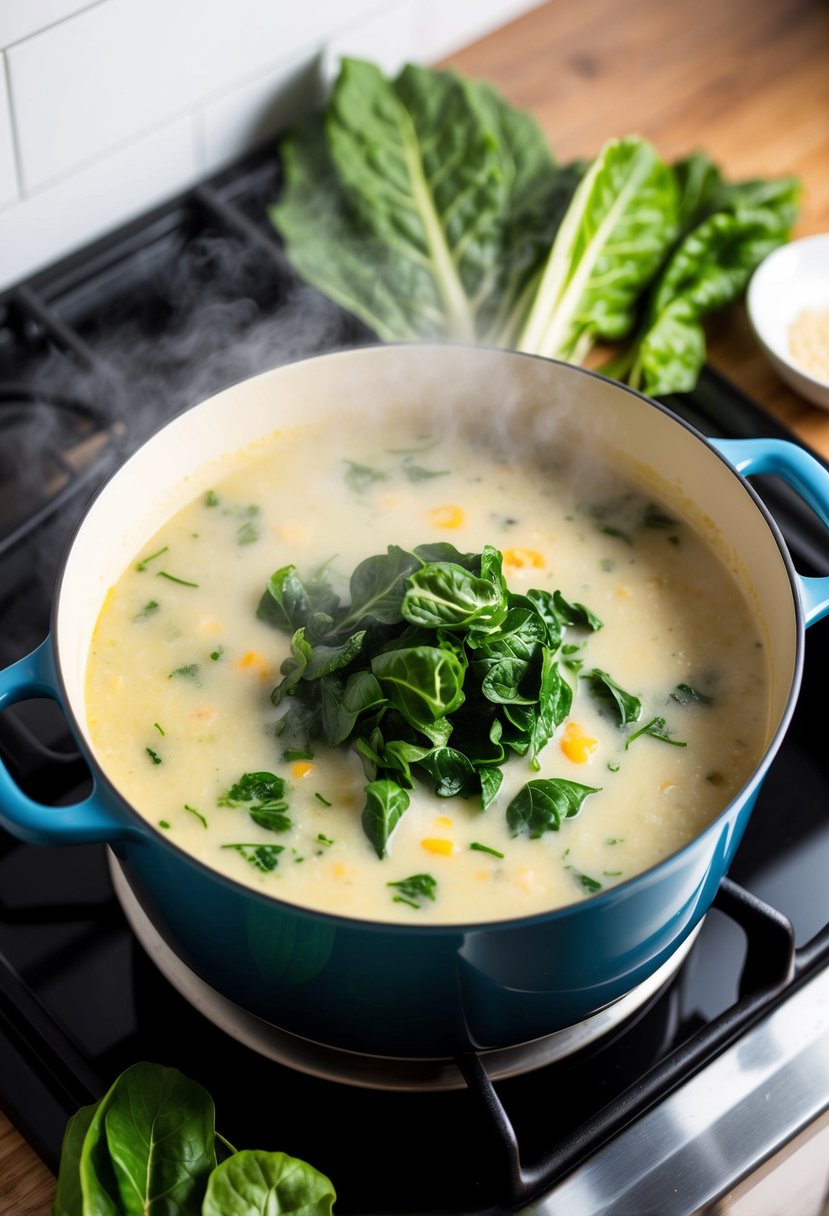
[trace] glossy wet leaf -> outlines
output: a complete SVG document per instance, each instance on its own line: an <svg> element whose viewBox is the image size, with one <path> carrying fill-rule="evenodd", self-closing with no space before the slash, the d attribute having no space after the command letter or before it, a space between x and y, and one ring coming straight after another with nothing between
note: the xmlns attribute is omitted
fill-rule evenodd
<svg viewBox="0 0 829 1216"><path fill-rule="evenodd" d="M257 1150L242 1150L221 1163L211 1174L201 1211L203 1216L331 1216L336 1193L329 1179L305 1162L282 1153Z"/></svg>

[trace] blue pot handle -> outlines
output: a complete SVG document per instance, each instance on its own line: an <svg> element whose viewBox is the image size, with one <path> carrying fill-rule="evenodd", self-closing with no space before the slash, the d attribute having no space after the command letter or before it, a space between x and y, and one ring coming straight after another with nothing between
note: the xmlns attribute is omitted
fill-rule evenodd
<svg viewBox="0 0 829 1216"><path fill-rule="evenodd" d="M778 474L791 485L815 511L824 524L829 528L829 471L815 457L795 443L777 439L717 439L710 442L741 475L766 474ZM829 613L829 576L811 577L797 575L806 627Z"/></svg>
<svg viewBox="0 0 829 1216"><path fill-rule="evenodd" d="M84 800L69 806L54 807L40 803L28 797L15 782L5 765L0 759L0 825L17 838L36 844L66 844L140 837L140 830L117 817L105 802L95 783L92 794ZM0 672L0 710L14 703L33 697L49 697L60 704L61 698L56 677L51 641L48 637L36 650Z"/></svg>

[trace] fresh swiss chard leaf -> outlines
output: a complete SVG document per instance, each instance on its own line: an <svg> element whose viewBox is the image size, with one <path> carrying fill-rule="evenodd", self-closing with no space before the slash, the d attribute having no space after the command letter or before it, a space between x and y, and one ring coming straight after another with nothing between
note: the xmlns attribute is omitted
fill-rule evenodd
<svg viewBox="0 0 829 1216"><path fill-rule="evenodd" d="M84 1216L83 1199L80 1170L81 1156L86 1135L91 1125L99 1104L95 1103L79 1109L68 1121L63 1137L57 1185L50 1216Z"/></svg>
<svg viewBox="0 0 829 1216"><path fill-rule="evenodd" d="M550 649L544 648L542 662L538 700L538 708L531 730L531 767L537 771L540 767L538 756L543 747L547 744L557 728L569 714L572 706L573 694L571 686L561 673Z"/></svg>
<svg viewBox="0 0 829 1216"><path fill-rule="evenodd" d="M481 767L477 770L481 788L481 809L486 810L495 799L500 789L503 779L503 771L497 767Z"/></svg>
<svg viewBox="0 0 829 1216"><path fill-rule="evenodd" d="M538 699L537 688L533 687L534 681L532 676L535 665L531 660L511 658L498 658L490 660L476 661L475 668L486 668L481 684L483 695L490 701L500 704L535 704Z"/></svg>
<svg viewBox="0 0 829 1216"><path fill-rule="evenodd" d="M381 860L387 855L389 841L396 826L410 804L408 794L396 782L389 780L376 780L370 782L365 788L366 801L361 820L364 832Z"/></svg>
<svg viewBox="0 0 829 1216"><path fill-rule="evenodd" d="M463 667L453 653L436 647L421 646L415 648L388 652L376 656L371 662L371 671L378 681L384 694L410 724L419 729L426 727L456 710L463 701Z"/></svg>
<svg viewBox="0 0 829 1216"><path fill-rule="evenodd" d="M469 553L461 553L455 546L448 542L434 542L419 545L414 548L413 552L424 564L439 563L449 563L461 566L472 573L479 574L481 558L479 554Z"/></svg>
<svg viewBox="0 0 829 1216"><path fill-rule="evenodd" d="M545 831L559 831L562 821L576 815L589 795L598 792L597 787L591 787L559 778L547 779L534 779L527 783L512 800L507 807L507 822L512 835L526 834L534 839L540 837Z"/></svg>
<svg viewBox="0 0 829 1216"><path fill-rule="evenodd" d="M435 794L440 797L451 797L467 793L477 786L475 770L471 762L462 752L450 747L439 747L429 751L418 760L419 765L428 772L435 782Z"/></svg>
<svg viewBox="0 0 829 1216"><path fill-rule="evenodd" d="M311 604L306 590L297 573L295 565L288 565L276 571L270 578L257 610L257 618L285 632L293 632L308 621L312 611Z"/></svg>
<svg viewBox="0 0 829 1216"><path fill-rule="evenodd" d="M556 590L553 594L554 608L561 622L565 625L573 627L585 627L595 632L603 627L603 623L589 608L578 602L570 602L566 600L560 591Z"/></svg>
<svg viewBox="0 0 829 1216"><path fill-rule="evenodd" d="M466 629L474 623L495 626L506 614L506 599L503 591L488 579L478 577L455 563L434 562L423 566L410 576L402 605L402 615L414 625L438 629Z"/></svg>
<svg viewBox="0 0 829 1216"><path fill-rule="evenodd" d="M336 1193L329 1179L306 1163L283 1153L258 1150L243 1150L233 1154L214 1169L208 1183L200 1216L331 1216Z"/></svg>
<svg viewBox="0 0 829 1216"><path fill-rule="evenodd" d="M675 175L647 142L635 136L607 143L579 184L558 229L527 316L515 344L517 349L580 363L597 338L617 340L626 336L634 326L637 298L656 273L678 230L678 195Z"/></svg>
<svg viewBox="0 0 829 1216"><path fill-rule="evenodd" d="M619 725L623 726L638 720L642 711L642 701L634 695L625 691L604 671L594 667L589 673L584 674L582 678L588 681L594 695L605 701L610 701L615 705L619 719Z"/></svg>
<svg viewBox="0 0 829 1216"><path fill-rule="evenodd" d="M214 1112L211 1096L201 1086L174 1069L140 1062L120 1075L99 1108L88 1129L81 1160L88 1166L105 1138L107 1159L118 1187L118 1216L143 1216L151 1210L187 1213L199 1213L209 1174L216 1167ZM82 1178L85 1196L91 1199L96 1189L90 1170ZM102 1206L89 1202L89 1211L109 1214L109 1196Z"/></svg>
<svg viewBox="0 0 829 1216"><path fill-rule="evenodd" d="M378 555L367 558L356 567L350 579L350 592L351 602L346 615L338 624L339 630L355 627L366 618L385 624L397 624L402 620L401 607L408 577L422 565L417 557L395 545L390 545L385 555Z"/></svg>
<svg viewBox="0 0 829 1216"><path fill-rule="evenodd" d="M302 674L304 680L316 680L351 664L361 652L366 635L366 631L360 630L350 635L346 641L339 645L326 645L320 644L313 647Z"/></svg>
<svg viewBox="0 0 829 1216"><path fill-rule="evenodd" d="M321 679L320 685L322 730L326 741L330 746L336 746L345 741L351 734L361 714L385 703L385 697L376 678L367 670L361 670L350 674L346 680L334 673Z"/></svg>

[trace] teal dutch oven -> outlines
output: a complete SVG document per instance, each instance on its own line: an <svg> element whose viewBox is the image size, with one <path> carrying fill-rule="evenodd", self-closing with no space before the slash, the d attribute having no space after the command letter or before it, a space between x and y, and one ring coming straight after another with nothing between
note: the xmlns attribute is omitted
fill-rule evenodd
<svg viewBox="0 0 829 1216"><path fill-rule="evenodd" d="M791 718L801 678L805 628L829 612L829 579L798 575L777 528L745 477L768 472L786 479L829 525L829 473L797 445L775 440L708 441L662 406L593 373L534 357L470 347L417 345L363 348L288 365L234 386L176 418L139 449L114 475L92 504L69 547L56 593L50 635L39 648L0 674L0 706L43 695L59 702L90 766L94 789L87 799L67 808L42 805L26 796L0 766L0 823L14 835L37 844L108 842L134 898L178 958L216 991L278 1028L328 1046L375 1055L420 1059L452 1056L462 1050L510 1048L579 1022L631 992L671 959L701 922L736 851L759 789ZM108 588L161 524L209 483L218 460L282 428L338 415L368 420L374 411L416 410L436 401L448 412L471 411L477 426L488 427L532 417L552 444L571 429L636 470L699 518L718 545L733 556L766 640L769 666L769 727L766 751L747 785L693 842L639 876L570 906L518 919L442 926L374 923L306 910L242 886L193 859L134 809L109 781L96 760L83 705L85 668L91 637Z"/></svg>

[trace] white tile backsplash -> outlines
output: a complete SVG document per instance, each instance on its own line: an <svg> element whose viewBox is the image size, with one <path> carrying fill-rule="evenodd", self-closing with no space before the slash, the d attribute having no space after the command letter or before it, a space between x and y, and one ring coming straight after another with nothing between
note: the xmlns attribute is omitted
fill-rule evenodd
<svg viewBox="0 0 829 1216"><path fill-rule="evenodd" d="M303 114L319 107L324 98L319 52L315 52L280 65L271 72L206 104L197 117L204 170L208 172L218 170L245 152L277 136Z"/></svg>
<svg viewBox="0 0 829 1216"><path fill-rule="evenodd" d="M195 158L192 118L185 117L129 144L121 150L36 195L0 211L0 289L131 218L189 185L201 174Z"/></svg>
<svg viewBox="0 0 829 1216"><path fill-rule="evenodd" d="M194 178L220 168L252 147L274 137L303 112L320 103L340 55L361 55L394 74L406 61L432 62L527 10L539 0L0 0L0 288L169 195Z"/></svg>
<svg viewBox="0 0 829 1216"><path fill-rule="evenodd" d="M101 0L0 0L0 49L5 48L91 6Z"/></svg>
<svg viewBox="0 0 829 1216"><path fill-rule="evenodd" d="M0 208L18 198L18 186L14 146L14 140L5 65L4 55L0 52Z"/></svg>

